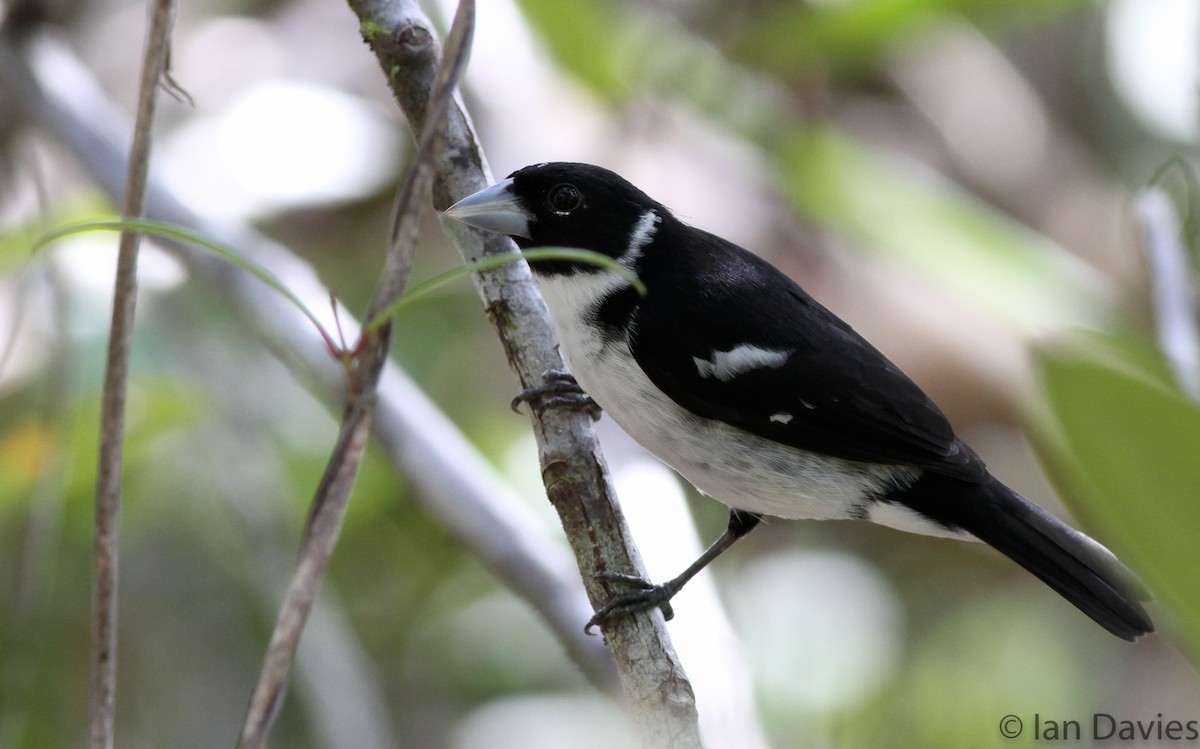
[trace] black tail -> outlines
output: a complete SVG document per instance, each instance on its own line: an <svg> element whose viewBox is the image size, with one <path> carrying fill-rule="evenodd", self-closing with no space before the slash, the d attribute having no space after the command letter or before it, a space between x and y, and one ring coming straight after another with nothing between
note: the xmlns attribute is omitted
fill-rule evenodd
<svg viewBox="0 0 1200 749"><path fill-rule="evenodd" d="M1141 586L1136 577L1105 548L1087 536L1071 528L990 476L982 484L973 484L927 472L911 488L887 498L903 504L938 522L965 530L998 550L1032 573L1115 636L1131 641L1153 630L1153 625L1146 611L1131 592Z"/></svg>

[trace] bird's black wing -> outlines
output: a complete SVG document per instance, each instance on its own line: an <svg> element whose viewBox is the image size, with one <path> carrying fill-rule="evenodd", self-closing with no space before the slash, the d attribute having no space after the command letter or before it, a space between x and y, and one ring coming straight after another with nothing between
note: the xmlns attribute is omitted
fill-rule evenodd
<svg viewBox="0 0 1200 749"><path fill-rule="evenodd" d="M643 277L655 282L633 315L628 341L632 354L654 384L688 411L800 449L852 460L916 466L958 478L979 481L987 474L981 460L955 436L943 414L925 393L880 352L771 265L719 237L689 228L686 246L647 254ZM744 354L752 348L777 353L760 366L747 366L733 374L716 366L723 352L739 350Z"/></svg>

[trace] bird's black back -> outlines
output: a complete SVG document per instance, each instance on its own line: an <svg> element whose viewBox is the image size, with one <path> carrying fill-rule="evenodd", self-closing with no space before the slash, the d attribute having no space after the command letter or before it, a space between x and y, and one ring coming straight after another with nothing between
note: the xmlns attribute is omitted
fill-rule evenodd
<svg viewBox="0 0 1200 749"><path fill-rule="evenodd" d="M635 267L649 292L631 311L630 346L635 357L654 383L679 404L700 415L724 421L758 435L806 450L851 460L914 466L973 481L987 474L982 463L957 437L937 405L884 355L772 265L732 243L667 217ZM784 366L747 371L728 381L699 376L694 360L746 344L790 353ZM782 412L792 416L786 421L770 418Z"/></svg>

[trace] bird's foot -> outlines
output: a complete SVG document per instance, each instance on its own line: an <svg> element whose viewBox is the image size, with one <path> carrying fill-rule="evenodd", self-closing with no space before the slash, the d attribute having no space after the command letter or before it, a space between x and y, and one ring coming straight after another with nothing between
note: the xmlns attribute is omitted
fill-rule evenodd
<svg viewBox="0 0 1200 749"><path fill-rule="evenodd" d="M593 630L613 618L622 615L644 611L657 607L662 609L665 620L669 621L675 616L669 600L682 588L682 583L675 579L662 584L654 584L638 576L613 572L605 572L596 575L596 579L631 586L631 590L614 595L589 619L584 628L585 633L593 635Z"/></svg>
<svg viewBox="0 0 1200 749"><path fill-rule="evenodd" d="M564 407L582 410L596 420L600 418L601 408L592 398L585 393L572 375L568 372L557 370L549 370L543 375L544 383L539 386L534 386L521 391L510 403L513 412L519 412L520 403L539 403L543 407Z"/></svg>

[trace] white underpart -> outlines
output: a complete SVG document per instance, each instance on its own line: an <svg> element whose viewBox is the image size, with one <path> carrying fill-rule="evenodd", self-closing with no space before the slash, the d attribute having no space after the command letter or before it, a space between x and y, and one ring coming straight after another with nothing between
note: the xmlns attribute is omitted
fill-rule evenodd
<svg viewBox="0 0 1200 749"><path fill-rule="evenodd" d="M978 540L975 536L960 530L952 530L932 521L918 513L902 505L894 503L881 502L872 505L869 509L868 519L873 522L884 526L908 532L965 540Z"/></svg>
<svg viewBox="0 0 1200 749"><path fill-rule="evenodd" d="M778 368L784 365L792 351L775 351L744 343L728 351L713 351L708 360L693 356L693 361L701 378L715 378L723 382L727 382L742 374L761 368Z"/></svg>
<svg viewBox="0 0 1200 749"><path fill-rule="evenodd" d="M584 316L600 301L629 282L611 271L592 271L569 275L539 275L538 282L551 313L564 355L580 385L626 432L707 495L741 510L788 518L834 519L855 517L871 507L870 499L893 485L910 483L919 473L918 469L861 463L808 453L687 411L660 392L638 366L624 340L605 342L600 330ZM933 526L910 529L929 533Z"/></svg>

